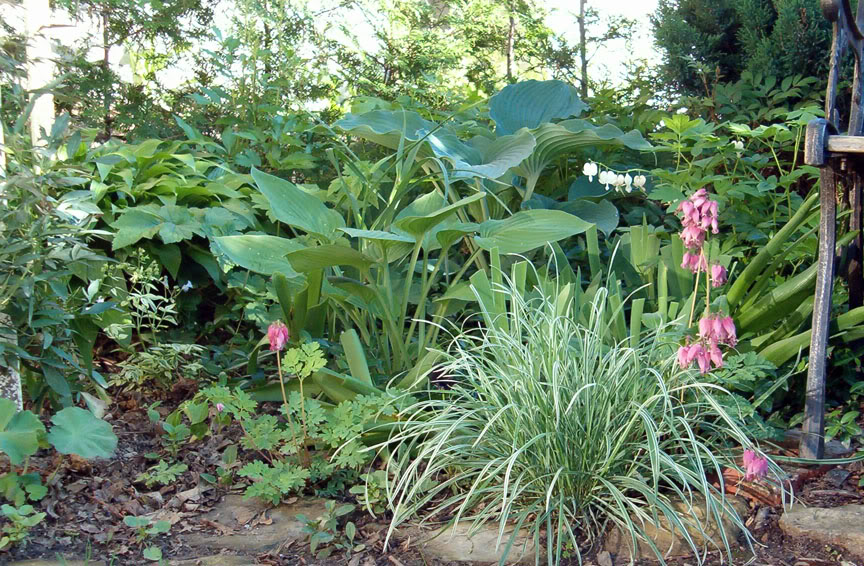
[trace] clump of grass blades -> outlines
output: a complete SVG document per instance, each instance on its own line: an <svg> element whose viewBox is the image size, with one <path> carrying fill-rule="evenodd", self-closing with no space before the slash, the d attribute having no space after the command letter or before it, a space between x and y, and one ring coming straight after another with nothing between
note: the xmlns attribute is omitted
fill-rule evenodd
<svg viewBox="0 0 864 566"><path fill-rule="evenodd" d="M731 559L731 543L720 522L725 519L749 534L723 491L722 468L736 465L733 455L742 447L753 448L737 415L730 415L719 400L728 393L718 387L698 382L698 373L678 369L675 358L681 324L667 323L643 333L637 347L611 341L605 289L600 289L591 303L587 326L576 323L576 310L585 305L560 302L561 288L545 293L535 290L529 299L510 287L499 289L508 302L506 322L463 332L453 339L445 354L443 374L452 379L452 389L430 391L427 399L413 404L389 446L397 445L389 462L388 496L394 515L391 530L407 519L420 516L421 522L472 521L475 529L488 522L498 521L499 542L509 554L520 529L527 529L534 541L538 560L544 552L549 564L556 564L569 553L581 558L580 550L598 543L613 526L622 530L634 546L644 540L662 561L662 552L645 535L644 526L662 519L684 538L699 558L708 550L723 549ZM779 479L779 468L771 462L771 473Z"/></svg>

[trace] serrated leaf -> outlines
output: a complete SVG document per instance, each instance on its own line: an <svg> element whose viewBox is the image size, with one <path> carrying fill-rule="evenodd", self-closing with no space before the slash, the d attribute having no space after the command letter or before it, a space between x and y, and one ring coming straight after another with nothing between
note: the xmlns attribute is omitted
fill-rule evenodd
<svg viewBox="0 0 864 566"><path fill-rule="evenodd" d="M151 208L138 207L129 209L120 216L111 226L116 229L112 243L112 249L115 250L131 245L143 238L152 238L157 234L163 221L155 214Z"/></svg>

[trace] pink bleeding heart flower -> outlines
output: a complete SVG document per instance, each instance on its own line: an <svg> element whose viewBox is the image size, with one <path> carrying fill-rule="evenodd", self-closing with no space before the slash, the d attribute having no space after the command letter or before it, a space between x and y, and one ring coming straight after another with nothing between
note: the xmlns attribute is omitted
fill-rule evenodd
<svg viewBox="0 0 864 566"><path fill-rule="evenodd" d="M767 475L768 469L768 462L766 458L757 454L755 451L748 449L744 451L743 458L743 462L745 469L745 481L752 481Z"/></svg>
<svg viewBox="0 0 864 566"><path fill-rule="evenodd" d="M705 240L705 230L695 225L688 225L680 232L680 237L685 247L691 249L691 250L701 248Z"/></svg>
<svg viewBox="0 0 864 566"><path fill-rule="evenodd" d="M715 264L711 266L711 278L712 286L716 288L721 286L726 283L727 279L727 272L725 267L719 264Z"/></svg>
<svg viewBox="0 0 864 566"><path fill-rule="evenodd" d="M224 404L220 402L221 403L217 403L215 407L216 407L217 412L219 413L223 412L225 408Z"/></svg>
<svg viewBox="0 0 864 566"><path fill-rule="evenodd" d="M693 349L693 345L684 345L679 347L677 357L679 365L682 370L686 369L692 362L695 356L696 351Z"/></svg>
<svg viewBox="0 0 864 566"><path fill-rule="evenodd" d="M737 338L735 325L731 317L723 317L715 315L710 315L702 318L698 323L699 331L699 337L710 344L724 344L733 347L737 344Z"/></svg>
<svg viewBox="0 0 864 566"><path fill-rule="evenodd" d="M693 273L697 273L701 271L706 271L708 268L704 255L700 252L696 253L685 252L682 259L681 268L687 269Z"/></svg>
<svg viewBox="0 0 864 566"><path fill-rule="evenodd" d="M277 321L268 326L268 338L271 351L279 351L283 350L289 339L289 333L287 328L281 321Z"/></svg>
<svg viewBox="0 0 864 566"><path fill-rule="evenodd" d="M700 374L705 375L710 371L711 367L711 361L710 352L700 345L696 344L698 347L695 357L696 362L699 367Z"/></svg>
<svg viewBox="0 0 864 566"><path fill-rule="evenodd" d="M708 351L711 362L717 370L723 367L723 360L722 353L717 344L712 343Z"/></svg>
<svg viewBox="0 0 864 566"><path fill-rule="evenodd" d="M724 343L734 348L737 343L737 339L736 328L732 317L724 317L720 319L724 335Z"/></svg>

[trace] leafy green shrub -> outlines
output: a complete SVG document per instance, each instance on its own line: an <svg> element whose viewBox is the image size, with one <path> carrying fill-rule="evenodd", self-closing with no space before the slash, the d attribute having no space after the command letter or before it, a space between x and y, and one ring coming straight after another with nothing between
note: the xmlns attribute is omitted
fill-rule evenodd
<svg viewBox="0 0 864 566"><path fill-rule="evenodd" d="M354 540L356 533L356 525L348 520L344 525L340 526L340 519L350 514L355 510L355 506L350 504L337 505L337 502L331 500L325 503L325 512L320 516L313 519L301 514L297 515L297 519L304 525L302 532L309 537L310 550L318 558L325 558L331 555L334 551L341 550L347 555L364 550L365 544L354 545Z"/></svg>
<svg viewBox="0 0 864 566"><path fill-rule="evenodd" d="M164 460L160 460L156 465L152 466L149 470L138 475L135 481L143 483L149 488L155 485L168 485L173 483L189 468L186 464L179 462L171 464Z"/></svg>
<svg viewBox="0 0 864 566"><path fill-rule="evenodd" d="M399 398L384 394L367 396L359 395L335 405L314 399L306 399L297 391L291 391L280 409L281 417L271 414L257 414L258 405L245 391L219 386L202 389L200 396L216 406L221 419L225 416L238 420L244 433L239 445L250 454L266 454L266 460L248 460L237 471L237 475L250 480L246 488L244 498L257 497L274 504L291 494L303 492L307 487L323 485L348 471L355 479L361 468L369 463L372 455L363 444L363 434L377 423L391 421ZM285 357L303 356L289 350Z"/></svg>
<svg viewBox="0 0 864 566"><path fill-rule="evenodd" d="M144 351L133 352L128 358L118 363L120 371L111 377L111 384L124 390L140 389L148 383L164 388L180 378L192 379L198 377L203 372L203 366L196 360L207 350L203 347L195 344L161 344L147 347Z"/></svg>
<svg viewBox="0 0 864 566"><path fill-rule="evenodd" d="M725 518L743 529L742 520L709 476L721 477L724 467L736 467L735 448L752 446L738 414L728 412L721 400L728 394L717 386L699 382L695 371L682 371L674 358L682 334L677 324L661 323L644 331L636 341L611 339L615 319L606 316L608 290L601 287L590 303L570 299L567 283L524 292L516 282L504 287L494 287L492 301L506 306L502 315L488 317L482 329L462 331L449 346L441 373L451 379L450 390L439 391L405 411L401 429L390 438L398 447L388 464L390 505L394 513L391 529L417 513L424 521L451 516L451 522L467 519L475 526L489 522L509 523L528 528L539 550L541 533L547 537L550 563L558 564L565 548L578 549L585 536L594 545L611 525L621 529L633 540L647 540L642 524L663 518L676 530L704 533ZM708 546L731 552L730 542L720 526L720 537L705 536ZM587 325L578 323L583 307L589 309ZM514 540L498 538L508 552ZM698 506L706 511L703 515L691 511ZM428 479L440 482L429 490ZM683 512L673 505L683 500Z"/></svg>
<svg viewBox="0 0 864 566"><path fill-rule="evenodd" d="M59 163L48 163L40 174L25 168L0 180L0 273L0 367L20 368L24 389L37 405L48 395L61 400L64 405L71 404L73 395L86 386L108 386L102 376L92 368L92 347L99 330L98 317L115 306L110 302L98 303L88 297L86 290L93 274L101 271L108 259L87 246L92 232L88 229L88 219L97 212L87 192L69 190L84 182L76 168Z"/></svg>

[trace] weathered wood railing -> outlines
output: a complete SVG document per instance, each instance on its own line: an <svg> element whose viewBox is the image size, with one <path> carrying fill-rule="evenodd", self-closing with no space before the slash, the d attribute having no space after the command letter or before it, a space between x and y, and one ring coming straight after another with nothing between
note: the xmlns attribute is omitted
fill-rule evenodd
<svg viewBox="0 0 864 566"><path fill-rule="evenodd" d="M853 13L849 0L821 0L822 12L833 23L833 37L825 105L825 118L812 120L808 125L805 149L805 163L820 167L820 197L821 213L819 235L819 262L814 304L803 432L799 455L808 458L822 458L824 453L824 415L827 349L835 267L837 189L840 183L849 188L848 199L851 210L849 230L857 234L847 250L846 274L848 278L850 308L864 305L864 275L862 271L862 184L864 180L864 136L862 130L862 54L864 50L864 0L858 3L857 15ZM844 135L840 135L838 104L838 86L843 58L847 48L853 53L855 62L848 125Z"/></svg>

